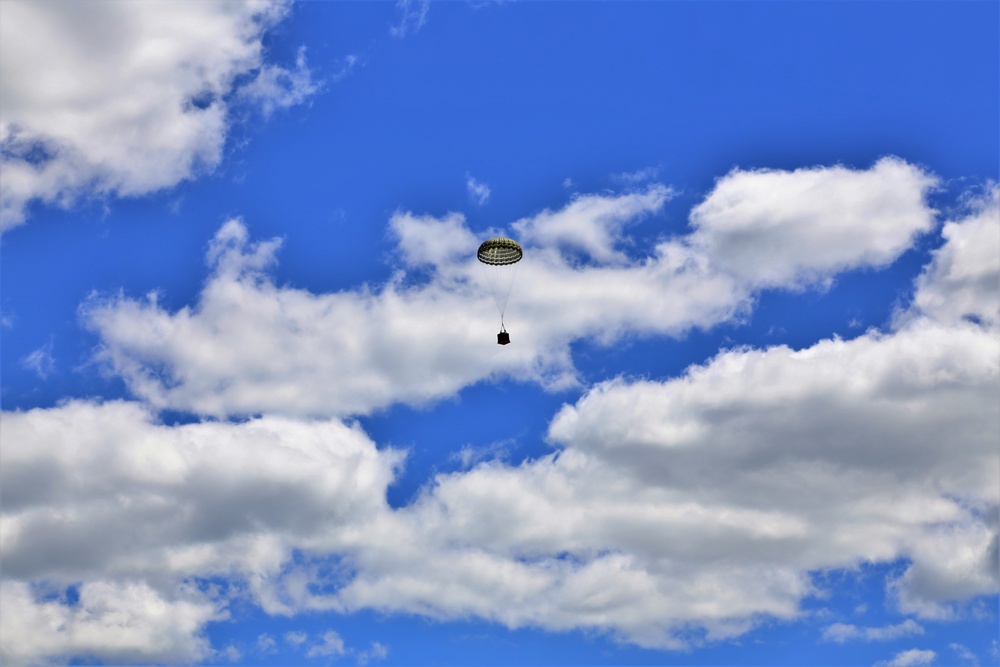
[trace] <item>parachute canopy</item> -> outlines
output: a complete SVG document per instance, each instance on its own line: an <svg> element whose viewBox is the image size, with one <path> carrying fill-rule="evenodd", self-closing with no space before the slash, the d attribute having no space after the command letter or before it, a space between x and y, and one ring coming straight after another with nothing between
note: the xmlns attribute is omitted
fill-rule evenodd
<svg viewBox="0 0 1000 667"><path fill-rule="evenodd" d="M523 257L523 252L521 246L514 240L504 237L497 237L484 242L480 246L478 252L478 260L486 265L504 266L516 263Z"/></svg>
<svg viewBox="0 0 1000 667"><path fill-rule="evenodd" d="M503 317L512 285L516 274L517 264L523 257L522 247L514 240L504 237L498 237L486 241L480 245L477 256L483 268L501 318L501 328L503 332Z"/></svg>

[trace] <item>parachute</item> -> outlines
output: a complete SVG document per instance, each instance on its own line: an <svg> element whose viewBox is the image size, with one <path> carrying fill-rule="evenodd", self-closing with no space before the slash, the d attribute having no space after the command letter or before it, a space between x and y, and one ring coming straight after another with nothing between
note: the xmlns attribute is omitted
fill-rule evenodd
<svg viewBox="0 0 1000 667"><path fill-rule="evenodd" d="M498 334L498 344L505 345L509 343L509 335L506 331L503 322L503 318L512 285L517 272L517 264L523 257L522 247L514 240L503 237L498 237L486 241L480 245L477 256L483 268L501 318L501 330Z"/></svg>

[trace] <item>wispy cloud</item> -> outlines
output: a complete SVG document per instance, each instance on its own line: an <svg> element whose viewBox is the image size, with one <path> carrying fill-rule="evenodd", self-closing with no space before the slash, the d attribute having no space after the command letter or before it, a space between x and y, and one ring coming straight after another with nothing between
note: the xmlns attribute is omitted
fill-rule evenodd
<svg viewBox="0 0 1000 667"><path fill-rule="evenodd" d="M952 643L948 646L957 656L961 662L961 664L971 667L978 667L979 663L979 660L975 654L967 647L958 643Z"/></svg>
<svg viewBox="0 0 1000 667"><path fill-rule="evenodd" d="M938 655L932 650L910 649L896 654L892 659L876 663L876 667L918 667L932 665Z"/></svg>
<svg viewBox="0 0 1000 667"><path fill-rule="evenodd" d="M304 632L298 631L286 633L285 638L287 642L300 649L307 646L305 657L312 659L353 657L358 665L366 665L374 661L382 660L388 656L389 650L385 644L375 641L366 649L360 649L348 646L339 633L331 629L326 631L310 640L309 635ZM273 640L267 647L273 648Z"/></svg>
<svg viewBox="0 0 1000 667"><path fill-rule="evenodd" d="M370 662L382 660L388 657L389 653L389 649L386 645L376 641L372 643L367 650L356 651L356 658L358 665L364 666Z"/></svg>
<svg viewBox="0 0 1000 667"><path fill-rule="evenodd" d="M648 167L646 168L630 172L623 172L611 175L614 180L620 183L635 185L642 184L659 179L660 167Z"/></svg>
<svg viewBox="0 0 1000 667"><path fill-rule="evenodd" d="M225 646L225 648L218 652L219 657L230 662L237 662L242 658L242 654L236 646L232 645Z"/></svg>
<svg viewBox="0 0 1000 667"><path fill-rule="evenodd" d="M924 628L911 619L907 619L899 624L879 627L861 627L854 625L838 623L831 625L824 629L822 636L822 640L843 643L851 640L872 641L887 641L906 636L920 635L924 633Z"/></svg>
<svg viewBox="0 0 1000 667"><path fill-rule="evenodd" d="M259 106L264 116L269 117L276 109L286 109L304 102L320 89L320 85L313 80L311 71L307 65L305 47L300 47L296 57L295 68L290 70L278 65L268 64L262 67L255 78L237 92L238 97ZM356 61L353 57L349 57L340 76L345 76Z"/></svg>
<svg viewBox="0 0 1000 667"><path fill-rule="evenodd" d="M337 632L330 630L321 635L319 642L310 647L306 654L309 658L324 657L335 657L344 655L346 652L343 640Z"/></svg>
<svg viewBox="0 0 1000 667"><path fill-rule="evenodd" d="M399 20L397 24L390 27L390 34L396 37L401 38L417 32L425 25L430 4L430 0L397 0L396 4Z"/></svg>
<svg viewBox="0 0 1000 667"><path fill-rule="evenodd" d="M453 452L449 455L449 459L456 462L463 468L469 468L478 463L486 460L501 459L505 458L511 447L515 444L513 440L505 440L481 446L475 446L468 444L464 445L457 451Z"/></svg>
<svg viewBox="0 0 1000 667"><path fill-rule="evenodd" d="M490 187L486 184L478 181L470 175L466 173L466 183L469 199L474 203L480 206L484 205L489 199L491 192Z"/></svg>
<svg viewBox="0 0 1000 667"><path fill-rule="evenodd" d="M45 380L55 371L55 360L52 353L53 349L53 344L51 340L43 346L33 351L21 359L20 364L25 368L34 372L40 379Z"/></svg>
<svg viewBox="0 0 1000 667"><path fill-rule="evenodd" d="M285 642L295 646L299 646L307 642L308 636L305 632L299 631L289 631L283 635Z"/></svg>
<svg viewBox="0 0 1000 667"><path fill-rule="evenodd" d="M265 654L269 654L276 651L277 644L274 638L270 635L265 633L258 636L256 642L256 648L258 652Z"/></svg>

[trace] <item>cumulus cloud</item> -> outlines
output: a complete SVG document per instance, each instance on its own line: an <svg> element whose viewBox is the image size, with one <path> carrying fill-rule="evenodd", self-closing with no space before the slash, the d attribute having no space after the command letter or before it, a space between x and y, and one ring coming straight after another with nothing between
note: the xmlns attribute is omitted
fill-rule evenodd
<svg viewBox="0 0 1000 667"><path fill-rule="evenodd" d="M420 404L450 395L482 379L507 375L557 388L577 383L569 344L584 337L608 345L627 333L681 335L694 327L708 328L748 310L754 288L703 235L716 223L702 223L694 234L658 241L637 259L630 259L622 249L624 229L632 220L659 212L672 193L669 187L655 184L634 193L577 196L559 211L546 210L512 224L526 248L505 320L517 344L498 352L490 331L497 322L474 251L478 241L458 213L438 218L397 211L390 223L404 267L386 284L324 295L276 285L266 269L275 262L280 240L252 243L243 222L228 221L211 243L208 259L211 273L197 304L172 313L160 307L154 294L144 301L123 295L96 297L83 307L84 322L102 337L101 359L139 396L155 406L217 416L274 413L321 416L365 414L397 402ZM907 165L883 160L866 172L835 170L740 175L739 182L778 179L766 196L770 217L760 217L754 205L738 225L751 244L777 243L773 221L801 220L793 269L780 272L780 287L797 288L839 269L887 261L886 228L896 218L869 218L872 224L851 228L850 240L830 262L824 244L810 239L810 233L825 241L843 220L822 210L801 211L799 178L822 188L826 178L879 184L884 199L903 202L916 219L905 232L892 235L892 252L899 253L933 211L917 207L929 177ZM869 191L860 187L851 211L864 211ZM789 213L775 199L783 186L790 192ZM727 186L725 179L705 201L714 201ZM407 271L419 277L430 268L429 280L409 280ZM854 190L832 187L845 201ZM883 172L907 174L907 178L883 179ZM692 219L709 220L698 207ZM813 260L809 252L823 248Z"/></svg>
<svg viewBox="0 0 1000 667"><path fill-rule="evenodd" d="M357 427L334 421L307 422L265 418L239 424L206 422L179 426L160 425L146 408L132 402L71 402L57 408L5 413L0 478L4 491L0 549L4 573L2 630L4 657L13 661L91 655L130 662L187 662L204 658L205 642L198 636L205 622L219 616L222 605L210 590L193 590L184 582L193 577L238 576L251 592L280 571L293 548L306 548L319 533L339 531L355 520L363 524L385 509L385 489L402 457L392 450L379 451ZM31 581L58 588L81 582L78 603L44 599ZM282 601L262 598L259 603L274 614L288 612Z"/></svg>
<svg viewBox="0 0 1000 667"><path fill-rule="evenodd" d="M916 234L930 231L934 224L934 211L926 205L925 196L938 182L934 176L898 158L885 157L868 170L852 170L842 166L799 169L792 171L735 169L717 183L711 194L692 211L691 220L695 230L692 242L710 253L722 267L754 286L780 286L792 281L817 282L837 271L862 266L886 266L910 246Z"/></svg>
<svg viewBox="0 0 1000 667"><path fill-rule="evenodd" d="M446 269L458 265L475 253L480 242L466 226L463 215L453 213L441 218L430 216L419 216L406 212L398 212L390 219L390 228L396 240L404 262L407 266L414 267L431 266Z"/></svg>
<svg viewBox="0 0 1000 667"><path fill-rule="evenodd" d="M809 573L907 559L910 569L889 588L900 591L901 611L937 619L934 611L998 590L995 562L998 475L994 436L1000 402L1000 351L995 330L978 324L917 318L898 331L868 333L851 341L827 340L799 352L783 347L731 350L673 380L605 382L555 416L548 431L556 453L514 466L492 460L468 470L439 476L412 505L378 516L363 533L342 534L339 553L355 573L332 594L317 594L295 581L272 580L278 593L298 608L346 611L365 608L449 618L482 617L512 627L531 625L554 630L586 628L610 631L623 640L651 647L679 648L743 634L760 618L796 618L803 598L822 593ZM830 627L828 640L885 640L919 633L921 625L910 619L886 628Z"/></svg>
<svg viewBox="0 0 1000 667"><path fill-rule="evenodd" d="M338 593L333 608L374 608L444 617L482 616L513 627L532 625L553 629L585 627L611 630L624 640L648 646L674 647L741 634L759 617L794 618L802 599L818 592L808 573L909 557L912 571L928 569L939 575L936 589L915 580L907 582L911 596L937 604L998 591L992 556L997 527L984 511L998 502L995 442L990 427L997 419L998 350L994 334L975 329L956 331L930 326L902 334L826 343L798 354L785 349L728 353L679 379L663 383L611 383L597 388L553 419L549 434L559 452L518 466L484 462L471 471L439 476L427 494L374 530L357 552L358 575ZM413 559L388 564L373 535L402 536ZM952 554L969 554L938 567L946 545ZM881 629L883 636L914 627L904 622L901 628ZM691 637L691 626L702 628L704 635Z"/></svg>
<svg viewBox="0 0 1000 667"><path fill-rule="evenodd" d="M5 574L0 593L4 613L0 619L0 633L3 637L0 652L5 664L36 664L44 660L64 660L72 656L100 656L102 660L128 664L198 662L213 655L208 642L202 635L205 623L223 618L216 603L197 591L190 591L181 586L166 596L144 582L118 582L95 580L80 584L77 603L71 605L60 599L42 600L33 586Z"/></svg>
<svg viewBox="0 0 1000 667"><path fill-rule="evenodd" d="M555 248L534 248L520 266L517 283L532 286L516 292L517 308L508 309L518 343L499 354L492 335L498 319L474 254L478 243L458 214L439 219L397 213L391 222L406 269L432 270L429 282L411 284L402 271L386 285L324 295L275 285L265 270L274 260L279 241L250 244L245 226L237 220L225 224L210 245L209 262L213 270L197 305L172 313L160 308L155 295L141 301L120 295L94 298L83 308L84 321L102 336L101 358L127 381L134 392L158 407L171 407L216 416L270 412L313 415L360 415L396 402L418 404L449 395L484 378L507 374L553 386L576 381L568 344L580 336L602 336L608 343L626 330L673 333L726 320L747 298L730 277L713 273L704 260L676 242L656 246L654 256L632 265L576 267ZM609 197L608 206L634 207L631 196Z"/></svg>
<svg viewBox="0 0 1000 667"><path fill-rule="evenodd" d="M626 256L614 246L622 237L621 232L624 225L641 215L657 211L673 194L669 188L661 185L654 185L644 192L628 194L615 198L599 195L579 196L561 210L554 212L547 210L530 218L518 220L512 225L520 240L526 243L579 251L598 262L625 262Z"/></svg>
<svg viewBox="0 0 1000 667"><path fill-rule="evenodd" d="M972 198L968 203L972 213L962 220L946 222L942 231L946 243L934 253L933 261L918 279L914 302L918 310L943 321L976 320L995 325L1000 324L1000 255L997 251L1000 246L1000 187L993 185L984 196Z"/></svg>
<svg viewBox="0 0 1000 667"><path fill-rule="evenodd" d="M809 573L907 559L909 570L889 587L899 593L900 610L930 618L972 596L995 594L998 490L995 426L1000 415L1000 349L994 329L968 322L939 322L921 317L897 331L868 333L851 341L827 340L799 352L783 347L731 350L675 379L661 382L617 380L600 385L553 418L548 435L558 452L514 467L492 460L469 471L443 475L412 505L380 518L350 552L358 574L332 597L302 595L302 607L347 610L372 607L447 618L480 616L514 627L535 625L551 629L598 628L640 645L677 648L743 633L760 617L795 618L805 597L821 593ZM831 627L828 639L886 640L920 632L920 625L910 619L883 628ZM407 544L407 554L387 559L389 542ZM918 660L927 653L903 653L897 660Z"/></svg>
<svg viewBox="0 0 1000 667"><path fill-rule="evenodd" d="M85 196L135 196L166 188L219 165L228 125L228 99L242 77L255 76L243 94L266 111L298 103L315 91L301 51L294 71L264 61L261 35L288 13L285 0L219 1L180 3L154 1L135 2L42 3L14 0L2 2L0 28L0 138L3 178L0 188L0 230L22 223L31 201L67 206Z"/></svg>

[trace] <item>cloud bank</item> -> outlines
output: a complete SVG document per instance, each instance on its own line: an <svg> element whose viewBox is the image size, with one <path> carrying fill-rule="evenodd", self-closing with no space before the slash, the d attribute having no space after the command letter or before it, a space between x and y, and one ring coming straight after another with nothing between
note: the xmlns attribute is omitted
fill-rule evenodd
<svg viewBox="0 0 1000 667"><path fill-rule="evenodd" d="M225 593L191 579L211 577L236 577L235 588L261 589L269 576L279 574L292 549L308 549L311 542L343 531L354 521L358 531L376 515L386 511L385 490L403 456L391 450L379 451L359 428L336 421L303 422L268 417L240 424L209 422L170 427L162 424L144 407L134 402L96 403L75 401L56 408L5 414L1 477L4 493L0 537L4 579L0 592L4 613L0 622L3 658L18 663L85 655L132 663L197 661L209 656L207 642L199 635L207 621L226 617ZM68 605L65 590L78 583L78 602ZM38 598L39 587L53 591L56 597Z"/></svg>
<svg viewBox="0 0 1000 667"><path fill-rule="evenodd" d="M678 336L694 328L709 328L748 310L760 284L797 290L849 267L881 266L907 249L915 235L929 229L934 215L923 199L935 179L899 159L885 158L868 170L849 172L839 167L783 172L777 186L790 191L785 210L773 189L767 192L770 218L749 204L744 218L733 211L719 218L705 207L728 192L733 175L725 177L692 214L693 233L660 241L633 260L623 252L624 229L632 220L660 212L673 191L656 183L636 193L579 196L557 212L547 210L512 223L526 249L515 285L516 308L508 310L507 324L518 344L498 353L487 323L496 322L474 253L479 241L456 213L440 219L399 212L390 221L405 269L386 285L323 295L276 285L267 270L275 261L279 240L251 244L245 224L229 220L213 241L207 258L211 274L197 304L172 313L160 308L155 294L141 300L122 295L96 297L83 307L85 323L102 337L101 359L140 397L154 406L216 416L270 413L313 416L363 415L395 403L419 404L446 397L475 382L506 375L559 388L577 383L569 344L585 337L608 345L626 334ZM725 226L738 226L746 243L760 247L777 244L784 236L773 221L801 221L789 240L788 265L765 280L747 280L744 268L731 265ZM854 199L840 193L852 215L821 207L803 208L800 192L807 187L839 191L845 179L856 186ZM755 178L770 187L776 172L738 173L738 181L756 193ZM431 273L427 281L409 280L406 274ZM899 203L906 215L885 207L885 200Z"/></svg>
<svg viewBox="0 0 1000 667"><path fill-rule="evenodd" d="M210 278L197 305L169 313L152 299L98 298L83 309L86 320L102 337L105 360L144 401L78 402L4 415L2 550L4 659L22 663L84 655L110 660L184 662L205 659L213 650L203 637L205 622L225 616L230 598L248 598L270 614L371 609L444 619L478 617L513 627L594 630L642 646L679 649L741 635L763 619L799 618L804 600L823 593L813 572L904 560L908 568L885 587L898 611L921 620L955 617L970 598L997 593L998 472L995 436L1000 418L1000 359L994 294L980 286L1000 280L1000 258L981 255L969 238L989 238L1000 225L996 189L943 229L944 242L916 282L913 302L890 329L795 350L783 346L728 350L672 379L611 379L555 414L547 432L554 453L516 465L484 460L469 470L438 475L412 504L394 510L385 501L404 454L380 447L344 417L396 402L430 400L504 372L545 382L573 373L567 342L577 335L609 340L626 333L669 334L717 323L752 305L752 290L705 244L687 235L661 241L642 259L621 259L618 232L591 235L588 247L565 247L565 224L598 231L659 210L668 190L653 186L641 191L523 219L539 233L527 271L532 288L519 294L527 322L510 358L477 352L490 305L466 259L477 241L457 214L441 219L398 213L391 222L407 273L382 286L324 295L278 286L269 275L279 242L252 243L242 222L225 224L209 247ZM806 250L780 273L783 287L798 289L850 266L879 265L903 251L934 214L880 217L873 204L871 225L843 236L843 248L809 259L815 240L792 234ZM261 411L262 417L171 426L158 422L155 409L168 406L220 417ZM894 627L828 629L832 641L918 634L916 620ZM456 363L427 339L407 347L419 321L456 318L442 335ZM807 223L826 245L838 243L828 227L853 223L821 210ZM890 179L913 198L921 202L930 178ZM332 342L326 328L346 318L362 333ZM344 387L321 388L310 364ZM898 663L928 658L917 649L895 656ZM881 180L884 166L859 172ZM130 632L109 633L122 618ZM961 308L940 306L943 292Z"/></svg>

